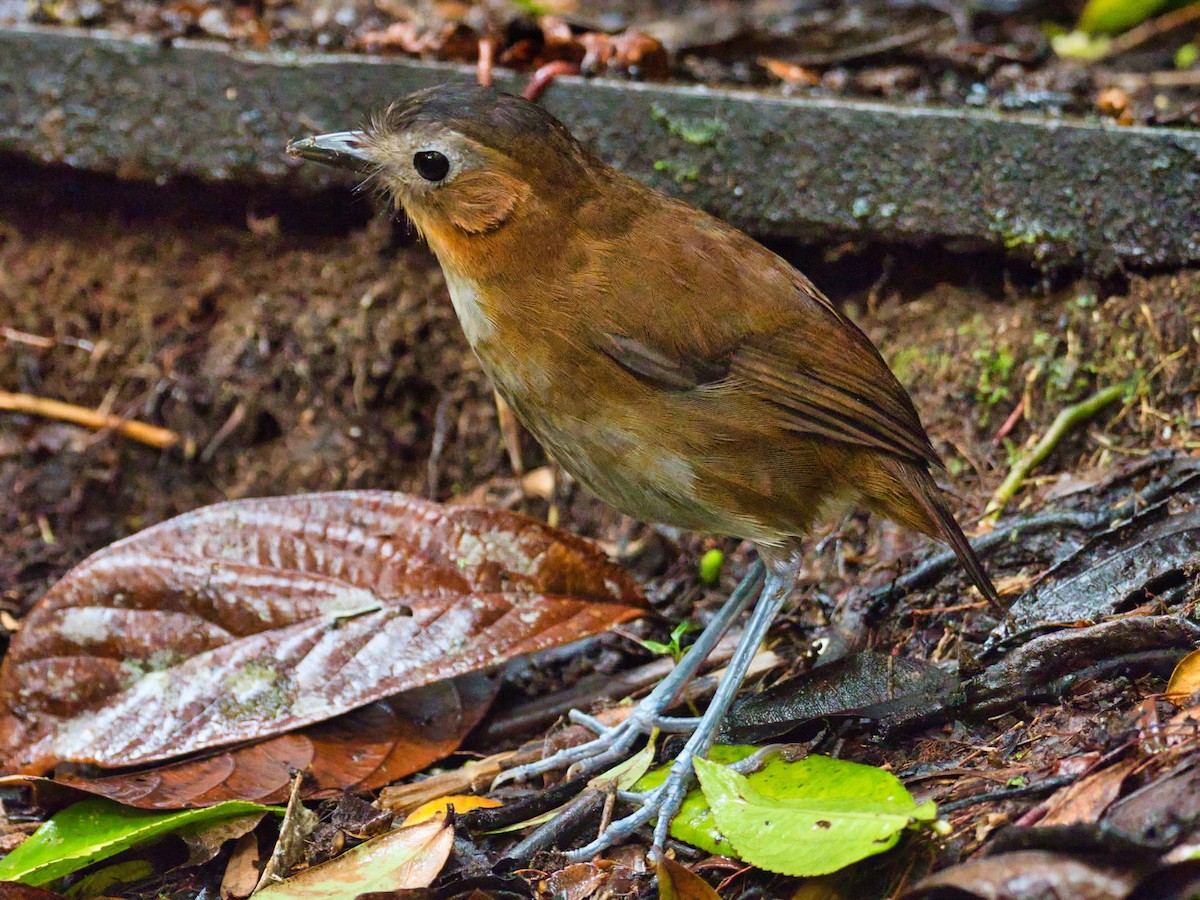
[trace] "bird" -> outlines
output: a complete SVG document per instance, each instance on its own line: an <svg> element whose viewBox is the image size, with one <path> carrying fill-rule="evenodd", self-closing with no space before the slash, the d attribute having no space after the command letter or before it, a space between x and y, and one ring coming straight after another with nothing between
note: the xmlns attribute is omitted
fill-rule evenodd
<svg viewBox="0 0 1200 900"><path fill-rule="evenodd" d="M999 608L999 596L932 475L942 465L908 395L867 336L800 271L753 239L709 214L641 183L596 158L544 107L489 87L451 82L413 93L371 118L367 127L292 140L289 155L353 171L401 209L438 259L464 335L499 394L552 457L580 483L621 512L644 521L749 541L757 551L757 561L669 675L618 725L606 727L581 712L572 717L596 731L596 738L508 772L519 780L570 766L579 774L604 771L655 729L689 735L660 788L631 798L635 808L568 857L586 859L655 822L652 851L661 853L673 819L693 781L693 760L707 752L771 623L794 591L801 564L801 542L816 524L856 505L949 544L982 596ZM757 597L724 678L701 717L679 718L667 713L727 629Z"/></svg>

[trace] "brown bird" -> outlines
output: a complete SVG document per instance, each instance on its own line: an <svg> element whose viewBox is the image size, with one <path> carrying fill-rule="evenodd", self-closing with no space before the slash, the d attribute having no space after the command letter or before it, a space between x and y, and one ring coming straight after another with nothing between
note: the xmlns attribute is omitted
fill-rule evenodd
<svg viewBox="0 0 1200 900"><path fill-rule="evenodd" d="M520 778L572 764L588 773L617 761L652 728L692 732L663 786L640 798L640 807L573 856L584 859L658 816L653 845L660 849L691 781L693 757L706 752L772 620L792 592L799 565L798 539L839 506L856 503L914 530L948 541L983 596L998 606L995 590L929 472L940 464L910 400L867 337L795 268L739 231L618 172L588 153L560 122L533 103L486 87L446 85L412 94L362 130L305 138L288 145L291 154L362 173L401 206L437 256L467 339L502 397L559 463L600 497L631 517L752 541L766 570L762 593L715 697L700 720L667 718L665 712L764 579L762 567L754 567L673 672L619 726L605 729L586 716L575 716L598 730L597 739L511 773Z"/></svg>

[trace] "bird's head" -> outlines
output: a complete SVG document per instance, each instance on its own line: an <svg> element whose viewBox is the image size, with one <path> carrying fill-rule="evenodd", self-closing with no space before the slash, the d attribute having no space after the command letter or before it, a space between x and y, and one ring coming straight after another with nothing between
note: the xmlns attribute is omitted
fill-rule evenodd
<svg viewBox="0 0 1200 900"><path fill-rule="evenodd" d="M559 121L535 104L493 89L467 84L446 84L414 93L374 118L364 130L332 133L293 141L287 148L291 155L355 171L386 193L404 211L443 261L471 252L472 239L492 234L525 216L554 217L556 205L568 204L587 183L590 168L597 164Z"/></svg>

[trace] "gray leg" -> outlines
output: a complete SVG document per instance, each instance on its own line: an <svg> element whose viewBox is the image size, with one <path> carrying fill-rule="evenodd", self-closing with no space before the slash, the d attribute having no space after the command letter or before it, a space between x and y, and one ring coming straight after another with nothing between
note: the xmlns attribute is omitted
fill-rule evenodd
<svg viewBox="0 0 1200 900"><path fill-rule="evenodd" d="M657 816L653 847L660 850L668 835L671 821L679 809L691 784L694 757L706 753L716 735L719 723L726 713L741 686L751 662L778 612L792 593L800 565L799 554L793 553L784 558L771 560L762 595L753 611L717 691L695 730L674 762L664 783L643 798L641 808L630 816L614 822L593 842L566 855L573 861L582 861L628 837L641 826Z"/></svg>
<svg viewBox="0 0 1200 900"><path fill-rule="evenodd" d="M599 727L590 717L576 716L571 717L598 732L597 738L579 746L565 749L539 761L511 769L501 774L493 783L493 787L506 782L527 779L536 775L574 765L576 775L599 771L621 758L639 738L662 724L669 730L679 731L678 720L667 720L664 715L707 658L728 629L733 620L755 596L764 577L764 568L761 562L756 562L712 620L667 677L641 701L625 721L611 728Z"/></svg>

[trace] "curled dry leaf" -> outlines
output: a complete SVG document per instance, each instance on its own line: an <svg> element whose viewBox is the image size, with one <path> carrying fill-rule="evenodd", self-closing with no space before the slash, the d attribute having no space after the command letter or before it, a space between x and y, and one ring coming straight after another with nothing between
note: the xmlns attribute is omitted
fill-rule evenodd
<svg viewBox="0 0 1200 900"><path fill-rule="evenodd" d="M658 860L657 869L660 900L720 900L717 892L702 878L681 864L662 855Z"/></svg>
<svg viewBox="0 0 1200 900"><path fill-rule="evenodd" d="M448 508L395 493L362 491L230 502L180 516L102 550L72 570L37 603L0 668L0 757L11 770L40 773L65 760L109 767L145 764L205 749L269 737L348 712L390 695L496 665L516 656L578 639L640 614L644 601L635 583L590 543L513 513L481 508Z"/></svg>
<svg viewBox="0 0 1200 900"><path fill-rule="evenodd" d="M1184 706L1195 693L1200 692L1200 650L1190 653L1181 660L1171 675L1166 692L1167 699L1179 706Z"/></svg>
<svg viewBox="0 0 1200 900"><path fill-rule="evenodd" d="M255 895L263 900L351 900L365 893L422 888L430 885L444 867L453 846L454 834L453 826L440 819L431 820L400 828L366 842L331 860L304 870L288 879L261 886Z"/></svg>

